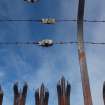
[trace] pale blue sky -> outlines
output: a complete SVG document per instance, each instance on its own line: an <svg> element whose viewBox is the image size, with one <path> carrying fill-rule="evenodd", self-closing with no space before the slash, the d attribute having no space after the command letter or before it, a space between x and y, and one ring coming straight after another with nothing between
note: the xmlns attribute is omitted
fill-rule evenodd
<svg viewBox="0 0 105 105"><path fill-rule="evenodd" d="M3 105L13 105L13 93L12 88L14 81L18 80L20 84L20 88L23 85L24 81L28 81L29 87L27 101L26 105L34 105L34 95L35 89L39 87L43 81L48 88L50 93L49 105L57 105L57 98L56 85L58 80L59 80L63 74L67 80L71 83L71 105L83 105L83 98L82 94L81 81L79 65L78 60L77 45L57 45L50 48L44 48L37 46L26 46L22 47L16 46L0 46L0 82L3 88L4 92L4 98ZM22 0L0 0L0 19L38 19L50 17L58 19L76 19L77 14L77 10L78 0L41 0L36 4L28 4ZM46 25L34 22L0 22L0 41L29 41L40 40L45 38L49 38L58 41L72 41L76 40L76 31L77 31L75 22L67 22L57 23L54 25ZM90 79L90 83L93 101L93 105L103 105L102 94L102 86L105 79L104 72L105 74L105 46L97 45L98 46L90 45L85 46L86 50L88 69ZM105 23L85 23L84 31L85 41L90 41L105 42ZM85 11L85 19L105 19L105 0L86 0Z"/></svg>

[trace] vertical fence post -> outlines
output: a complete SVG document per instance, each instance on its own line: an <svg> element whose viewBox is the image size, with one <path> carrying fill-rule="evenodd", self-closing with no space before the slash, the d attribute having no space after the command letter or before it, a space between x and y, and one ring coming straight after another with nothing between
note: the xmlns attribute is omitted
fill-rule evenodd
<svg viewBox="0 0 105 105"><path fill-rule="evenodd" d="M89 80L87 67L86 58L85 50L84 45L83 30L83 26L84 12L85 0L79 0L78 8L77 23L77 33L78 47L78 53L79 57L80 69L81 75L82 85L83 91L84 101L84 105L92 105L92 100L90 88Z"/></svg>
<svg viewBox="0 0 105 105"><path fill-rule="evenodd" d="M28 85L25 83L23 87L23 91L18 91L18 83L15 83L13 87L14 93L14 105L25 105L26 100L27 92Z"/></svg>
<svg viewBox="0 0 105 105"><path fill-rule="evenodd" d="M59 82L58 82L57 86L58 100L58 105L70 105L70 93L71 87L68 81L65 81L65 79L63 76Z"/></svg>
<svg viewBox="0 0 105 105"><path fill-rule="evenodd" d="M0 105L2 105L3 99L3 91L0 85Z"/></svg>
<svg viewBox="0 0 105 105"><path fill-rule="evenodd" d="M105 105L105 83L104 81L103 88L103 97L104 105Z"/></svg>
<svg viewBox="0 0 105 105"><path fill-rule="evenodd" d="M40 88L38 88L35 92L35 99L36 105L48 105L49 93L47 87L46 89L43 83Z"/></svg>
<svg viewBox="0 0 105 105"><path fill-rule="evenodd" d="M21 96L22 96L21 101L22 102L18 105L25 105L26 101L27 93L28 86L26 82L23 87L23 90Z"/></svg>
<svg viewBox="0 0 105 105"><path fill-rule="evenodd" d="M13 87L14 95L14 105L18 105L18 98L19 94L18 89L18 83L15 83Z"/></svg>

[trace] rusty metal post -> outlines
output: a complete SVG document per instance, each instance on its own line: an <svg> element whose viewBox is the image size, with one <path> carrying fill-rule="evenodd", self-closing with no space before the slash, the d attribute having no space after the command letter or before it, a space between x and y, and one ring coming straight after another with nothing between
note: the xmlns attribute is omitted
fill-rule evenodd
<svg viewBox="0 0 105 105"><path fill-rule="evenodd" d="M92 100L90 88L89 80L87 67L86 58L85 50L84 45L83 30L83 26L84 12L85 0L79 0L78 10L77 21L78 19L77 24L77 33L78 47L78 53L79 57L80 69L81 75L82 85L83 91L84 101L84 105L92 105Z"/></svg>
<svg viewBox="0 0 105 105"><path fill-rule="evenodd" d="M71 87L68 81L65 81L65 79L63 76L59 82L58 82L57 86L58 100L58 105L70 105L70 93Z"/></svg>
<svg viewBox="0 0 105 105"><path fill-rule="evenodd" d="M105 105L105 83L104 81L103 88L103 97L104 105Z"/></svg>
<svg viewBox="0 0 105 105"><path fill-rule="evenodd" d="M13 87L14 93L14 105L25 105L26 100L27 92L28 85L25 83L23 87L23 91L18 91L18 84L16 82Z"/></svg>
<svg viewBox="0 0 105 105"><path fill-rule="evenodd" d="M3 99L3 91L0 85L0 105L2 105Z"/></svg>
<svg viewBox="0 0 105 105"><path fill-rule="evenodd" d="M36 105L48 105L49 93L47 88L45 88L44 84L42 84L40 89L39 87L35 92L35 99Z"/></svg>

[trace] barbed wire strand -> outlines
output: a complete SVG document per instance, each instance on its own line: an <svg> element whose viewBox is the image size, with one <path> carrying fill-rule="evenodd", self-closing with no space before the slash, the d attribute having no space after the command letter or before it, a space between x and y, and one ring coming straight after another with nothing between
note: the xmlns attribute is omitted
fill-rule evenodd
<svg viewBox="0 0 105 105"><path fill-rule="evenodd" d="M54 42L53 44L57 45L61 45L72 44L76 44L83 43L89 45L87 44L94 45L105 45L105 42L84 42L70 41L66 42L60 41L58 42ZM39 42L0 42L0 45L39 45Z"/></svg>
<svg viewBox="0 0 105 105"><path fill-rule="evenodd" d="M13 22L11 21L16 22L28 22L26 21L35 22L42 22L42 20L40 19L0 19L0 22ZM76 22L81 20L71 19L55 19L56 22ZM105 20L90 20L86 19L84 20L83 21L83 22L87 22L98 23L104 23L105 21Z"/></svg>

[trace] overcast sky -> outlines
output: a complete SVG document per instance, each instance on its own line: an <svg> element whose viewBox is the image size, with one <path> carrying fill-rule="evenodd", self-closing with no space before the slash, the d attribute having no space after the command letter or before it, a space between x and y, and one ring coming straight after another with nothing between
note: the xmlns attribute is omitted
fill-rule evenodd
<svg viewBox="0 0 105 105"><path fill-rule="evenodd" d="M34 105L34 93L36 88L40 87L42 82L48 87L50 94L49 105L57 105L57 98L56 85L58 80L64 75L66 79L70 81L71 87L71 105L83 105L83 99L81 81L80 71L79 66L77 49L77 45L56 45L52 47L48 48L44 48L37 46L30 46L32 45L24 46L0 46L0 84L2 85L4 92L4 98L3 105L13 105L13 92L12 88L14 83L17 79L19 82L19 87L23 87L24 81L27 81L29 85L27 100L26 105ZM0 19L39 19L44 18L69 19L76 19L77 13L78 0L41 0L36 4L29 4L21 0L0 0ZM77 27L75 22L65 22L57 23L53 25L46 25L34 22L0 22L0 41L2 42L11 41L9 42L18 41L32 41L44 39L48 38L57 41L77 41ZM103 105L102 92L103 83L105 79L105 46L99 45L86 45L85 47L86 51L88 70L90 82L91 91L93 100L93 105ZM85 41L105 42L105 23L84 23L84 36ZM89 19L91 20L96 19L105 20L105 0L86 0L85 9L85 19Z"/></svg>

